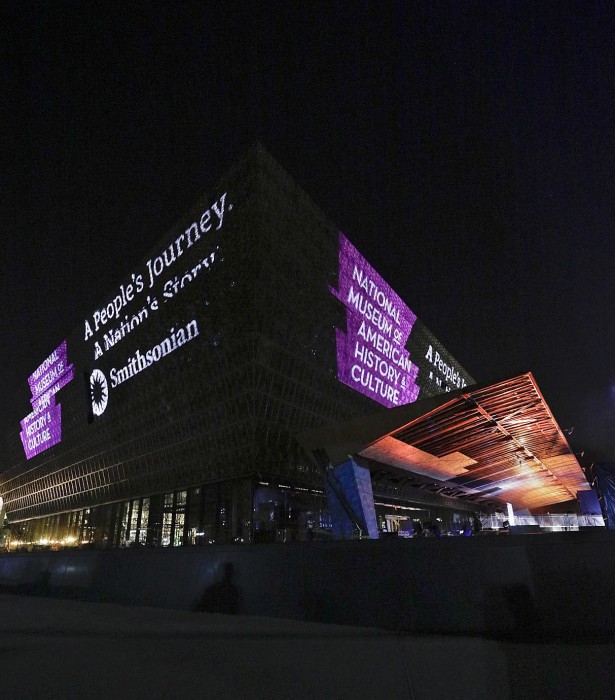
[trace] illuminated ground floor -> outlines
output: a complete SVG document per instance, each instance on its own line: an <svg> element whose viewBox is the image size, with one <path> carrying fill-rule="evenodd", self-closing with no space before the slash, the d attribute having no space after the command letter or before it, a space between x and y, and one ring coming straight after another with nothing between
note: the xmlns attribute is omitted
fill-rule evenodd
<svg viewBox="0 0 615 700"><path fill-rule="evenodd" d="M93 488L79 495L80 509L73 508L26 521L12 521L0 537L0 545L11 549L72 546L114 548L135 546L170 547L216 544L283 542L332 538L443 537L526 528L526 532L577 530L584 527L605 525L599 501L548 408L530 373L490 386L465 390L360 418L341 425L326 426L298 437L304 451L312 454L315 469L284 475L271 464L257 474L179 489L184 474L178 472L176 490L152 494L146 490L165 488L144 478L133 491L144 495L129 500L100 503L102 492ZM47 501L43 507L60 510L59 502ZM111 501L115 482L109 483L105 492ZM7 516L17 512L12 503Z"/></svg>
<svg viewBox="0 0 615 700"><path fill-rule="evenodd" d="M111 503L10 524L5 530L4 546L12 550L71 547L194 546L213 544L286 542L333 538L333 523L324 490L305 486L289 485L254 479L237 479ZM375 489L374 500L379 532L382 537L442 536L470 534L475 524L474 512L461 501L458 508L431 498L431 502L421 502L421 493L414 500L406 497L393 498L382 490Z"/></svg>

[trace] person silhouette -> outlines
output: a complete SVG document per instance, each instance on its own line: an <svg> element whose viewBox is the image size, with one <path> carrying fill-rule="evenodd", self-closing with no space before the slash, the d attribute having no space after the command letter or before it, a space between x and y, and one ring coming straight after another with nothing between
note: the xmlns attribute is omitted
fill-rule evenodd
<svg viewBox="0 0 615 700"><path fill-rule="evenodd" d="M196 610L211 613L217 613L233 615L239 613L240 603L240 594L237 586L233 583L234 569L232 562L225 562L223 569L223 574L222 579L212 584L206 588L197 606Z"/></svg>

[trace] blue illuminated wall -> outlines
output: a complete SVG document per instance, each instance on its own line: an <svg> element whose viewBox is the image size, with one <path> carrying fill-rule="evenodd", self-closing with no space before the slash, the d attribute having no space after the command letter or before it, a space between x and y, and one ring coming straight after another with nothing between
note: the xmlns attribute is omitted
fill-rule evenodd
<svg viewBox="0 0 615 700"><path fill-rule="evenodd" d="M327 498L332 515L334 536L341 539L353 539L353 525L346 508L351 508L363 533L367 533L371 539L379 538L370 473L368 469L359 466L351 459L334 469L327 484ZM341 499L346 502L342 504Z"/></svg>
<svg viewBox="0 0 615 700"><path fill-rule="evenodd" d="M615 463L603 463L593 465L597 477L603 512L608 529L615 530Z"/></svg>

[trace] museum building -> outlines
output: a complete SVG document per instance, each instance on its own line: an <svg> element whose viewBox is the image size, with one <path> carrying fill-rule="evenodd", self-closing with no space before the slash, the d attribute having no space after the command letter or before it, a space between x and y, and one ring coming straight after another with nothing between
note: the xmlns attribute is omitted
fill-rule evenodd
<svg viewBox="0 0 615 700"><path fill-rule="evenodd" d="M156 546L293 540L394 532L409 535L418 522L436 524L444 533L459 534L472 515L504 509L508 502L527 509L574 500L578 491L590 489L583 473L530 374L488 387L476 387L474 380L352 244L262 147L257 144L179 221L87 318L26 377L16 403L15 429L9 436L9 466L0 476L0 491L12 541L21 546Z"/></svg>

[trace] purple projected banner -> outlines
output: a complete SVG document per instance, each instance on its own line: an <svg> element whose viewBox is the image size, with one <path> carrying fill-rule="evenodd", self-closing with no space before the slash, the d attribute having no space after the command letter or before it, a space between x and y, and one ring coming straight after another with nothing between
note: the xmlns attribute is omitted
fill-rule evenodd
<svg viewBox="0 0 615 700"><path fill-rule="evenodd" d="M60 442L62 437L61 424L61 406L55 403L55 393L74 378L74 367L67 361L67 344L63 341L30 376L28 381L32 395L31 402L34 410L21 421L22 430L20 434L26 458L29 459Z"/></svg>
<svg viewBox="0 0 615 700"><path fill-rule="evenodd" d="M336 329L338 379L364 395L388 407L392 407L409 403L417 399L419 391L416 381L419 367L411 361L405 346L417 317L341 232L339 238L339 291L330 287L330 292L345 305L347 312L346 333Z"/></svg>
<svg viewBox="0 0 615 700"><path fill-rule="evenodd" d="M45 360L34 372L30 377L28 381L32 395L32 402L45 392L53 387L70 373L74 369L68 364L67 357L67 345L65 340ZM54 392L55 393L61 387L57 387ZM62 386L70 380L69 378Z"/></svg>

